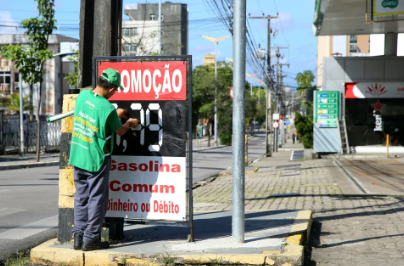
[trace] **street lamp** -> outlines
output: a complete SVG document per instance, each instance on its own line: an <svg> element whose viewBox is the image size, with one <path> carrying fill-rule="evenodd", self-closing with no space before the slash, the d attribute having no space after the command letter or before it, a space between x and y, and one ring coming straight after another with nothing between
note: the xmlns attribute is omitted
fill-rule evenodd
<svg viewBox="0 0 404 266"><path fill-rule="evenodd" d="M266 79L261 79L261 80L254 78L257 82L264 85L265 87L265 83L263 81ZM259 89L258 99L260 100L260 93L261 89Z"/></svg>
<svg viewBox="0 0 404 266"><path fill-rule="evenodd" d="M225 36L215 39L211 37L207 36L201 36L204 38L213 42L214 42L215 46L215 82L217 85L217 48L218 42L219 42L231 36ZM218 136L217 132L218 128L217 106L217 86L215 89L215 101L214 118L214 122L215 140L216 146L218 146Z"/></svg>
<svg viewBox="0 0 404 266"><path fill-rule="evenodd" d="M251 78L250 88L251 92L251 98L253 94L252 93L252 82L254 77L258 75L259 75L259 73L251 74L253 75L246 73L247 76Z"/></svg>

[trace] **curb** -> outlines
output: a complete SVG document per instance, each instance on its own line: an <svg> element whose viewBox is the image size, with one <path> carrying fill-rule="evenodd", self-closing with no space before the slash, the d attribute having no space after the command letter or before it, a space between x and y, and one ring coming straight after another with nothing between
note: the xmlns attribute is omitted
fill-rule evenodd
<svg viewBox="0 0 404 266"><path fill-rule="evenodd" d="M298 213L295 219L297 220L293 226L286 243L280 251L263 251L262 254L209 254L187 255L176 255L170 257L176 265L191 265L212 264L212 262L217 262L221 265L263 265L286 266L302 266L304 259L304 252L303 243L309 239L312 220L312 211L303 210ZM116 266L120 265L131 266L161 266L166 265L161 259L163 255L158 253L151 255L130 253L116 252L112 250L103 250L86 252L63 248L51 247L58 243L56 239L52 239L38 246L31 250L30 257L30 263L50 265L61 265L94 266L99 265Z"/></svg>
<svg viewBox="0 0 404 266"><path fill-rule="evenodd" d="M5 170L11 170L20 169L33 168L51 166L55 166L59 165L59 160L57 161L43 162L35 163L37 162L21 164L7 165L0 166L0 171Z"/></svg>

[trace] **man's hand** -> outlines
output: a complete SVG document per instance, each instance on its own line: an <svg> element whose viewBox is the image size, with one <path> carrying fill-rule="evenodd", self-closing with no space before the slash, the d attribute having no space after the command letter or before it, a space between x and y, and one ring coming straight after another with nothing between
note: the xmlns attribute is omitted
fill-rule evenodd
<svg viewBox="0 0 404 266"><path fill-rule="evenodd" d="M127 112L128 114L127 110L120 108L116 110L119 118L123 118L127 119Z"/></svg>
<svg viewBox="0 0 404 266"><path fill-rule="evenodd" d="M127 123L128 123L130 128L136 128L138 125L138 119L134 118L129 118L131 119L128 119Z"/></svg>

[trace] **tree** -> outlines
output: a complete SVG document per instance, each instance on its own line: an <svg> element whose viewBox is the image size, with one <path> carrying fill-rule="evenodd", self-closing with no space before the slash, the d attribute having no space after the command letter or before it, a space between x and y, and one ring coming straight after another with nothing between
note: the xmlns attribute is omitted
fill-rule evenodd
<svg viewBox="0 0 404 266"><path fill-rule="evenodd" d="M21 156L22 156L21 151L21 142L20 127L21 123L19 113L20 115L20 97L18 93L6 96L1 96L0 99L0 105L1 107L5 107L12 113L16 113L18 116L18 122L19 120L18 127L18 132L17 137L18 135L19 151ZM24 98L23 96L23 111L33 111L34 107L30 101L30 97L29 96L25 96Z"/></svg>
<svg viewBox="0 0 404 266"><path fill-rule="evenodd" d="M312 84L315 78L314 74L309 70L307 70L302 73L299 72L296 77L297 84L298 86L297 90L302 98L303 94L303 92L306 90L310 90L315 89L315 86L312 86Z"/></svg>
<svg viewBox="0 0 404 266"><path fill-rule="evenodd" d="M296 112L295 117L295 122L297 133L300 137L303 144L304 148L309 149L313 148L313 104L311 103L306 103L307 115L303 116L301 115L299 111Z"/></svg>
<svg viewBox="0 0 404 266"><path fill-rule="evenodd" d="M78 88L77 83L78 85L78 70L77 72L78 66L78 51L76 50L71 51L76 54L69 58L70 61L73 62L73 67L75 71L71 73L70 73L63 79L66 79L70 86L71 86L77 89Z"/></svg>
<svg viewBox="0 0 404 266"><path fill-rule="evenodd" d="M218 135L222 144L227 145L231 144L232 129L233 101L230 95L230 90L233 85L233 71L230 67L230 65L224 62L218 62L218 75L217 82L215 81L214 68L213 66L198 66L193 70L192 87L193 92L192 96L193 108L193 123L192 128L196 127L199 118L203 118L208 119L208 145L210 145L210 140L211 134L210 130L214 117L214 110L215 88L217 88L218 110ZM246 92L245 107L246 126L257 116L258 103L257 105L257 97L251 97L249 91L251 86L246 81L245 88Z"/></svg>
<svg viewBox="0 0 404 266"><path fill-rule="evenodd" d="M21 21L22 27L26 29L25 34L28 35L29 42L29 46L15 45L6 46L2 47L1 51L4 58L15 61L15 67L18 68L24 81L31 85L39 83L37 111L38 122L37 141L37 148L36 161L39 162L40 146L40 121L39 117L41 105L42 93L43 71L44 62L47 60L52 58L54 53L48 50L48 40L54 29L57 20L53 19L55 11L53 8L54 4L54 0L36 0L39 14L37 17Z"/></svg>

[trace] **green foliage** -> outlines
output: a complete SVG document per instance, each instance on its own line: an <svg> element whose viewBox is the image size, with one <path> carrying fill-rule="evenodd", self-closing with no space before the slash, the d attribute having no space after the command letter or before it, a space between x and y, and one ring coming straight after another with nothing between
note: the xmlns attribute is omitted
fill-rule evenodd
<svg viewBox="0 0 404 266"><path fill-rule="evenodd" d="M302 116L299 111L296 112L295 117L295 122L297 133L299 136L303 144L304 148L308 149L313 148L313 107L312 103L307 103L306 106L307 114L306 116Z"/></svg>
<svg viewBox="0 0 404 266"><path fill-rule="evenodd" d="M29 250L28 250L24 252L16 252L18 253L14 256L7 259L5 263L5 266L27 266L31 265L30 263Z"/></svg>
<svg viewBox="0 0 404 266"><path fill-rule="evenodd" d="M10 111L18 113L20 112L20 98L19 94L11 94L13 95L4 96L0 96L0 106L5 107ZM29 96L25 96L24 98L23 96L23 107L24 111L33 111L35 107L31 104Z"/></svg>
<svg viewBox="0 0 404 266"><path fill-rule="evenodd" d="M25 35L28 35L29 42L29 46L15 45L3 46L1 49L2 56L6 59L15 61L15 68L18 68L23 80L30 84L42 83L43 79L43 63L47 60L52 58L54 53L48 50L48 35L52 33L53 29L56 29L56 20L52 18L55 12L53 8L54 4L54 0L36 0L39 13L37 17L21 21L22 27L26 29Z"/></svg>
<svg viewBox="0 0 404 266"><path fill-rule="evenodd" d="M6 59L15 61L15 67L18 68L23 80L32 85L38 83L39 83L37 116L39 117L42 96L43 68L45 61L52 58L54 54L53 52L48 50L48 40L50 35L56 27L56 20L55 19L54 0L33 0L37 2L38 15L37 17L21 21L22 27L26 29L25 33L28 37L29 41L29 46L15 45L5 46L0 49L2 56ZM37 157L36 161L39 162L40 146L40 119L38 119L37 150Z"/></svg>
<svg viewBox="0 0 404 266"><path fill-rule="evenodd" d="M297 89L297 90L302 98L302 96L304 91L306 90L310 90L315 88L315 86L312 86L312 84L315 78L314 74L309 70L307 70L302 73L298 73L295 80L297 81L298 88Z"/></svg>
<svg viewBox="0 0 404 266"><path fill-rule="evenodd" d="M230 96L230 90L233 85L233 71L230 67L231 65L224 62L218 62L219 67L218 70L218 78L215 82L214 66L197 66L193 71L192 85L193 123L193 128L195 128L200 118L205 118L212 122L214 118L214 109L215 89L217 86L218 98L218 133L222 144L227 145L231 143L232 134L233 106L233 100ZM250 94L250 85L246 81L245 88L245 117L246 125L250 124L255 119L261 122L265 121L265 90L261 88L261 100L257 102L258 94L257 88L253 88L254 93L252 98Z"/></svg>
<svg viewBox="0 0 404 266"><path fill-rule="evenodd" d="M73 66L75 71L76 72L70 73L63 79L66 79L70 86L71 86L77 89L78 87L78 70L77 72L78 66L78 51L74 50L73 49L73 53L77 53L68 59L72 62L73 62Z"/></svg>

